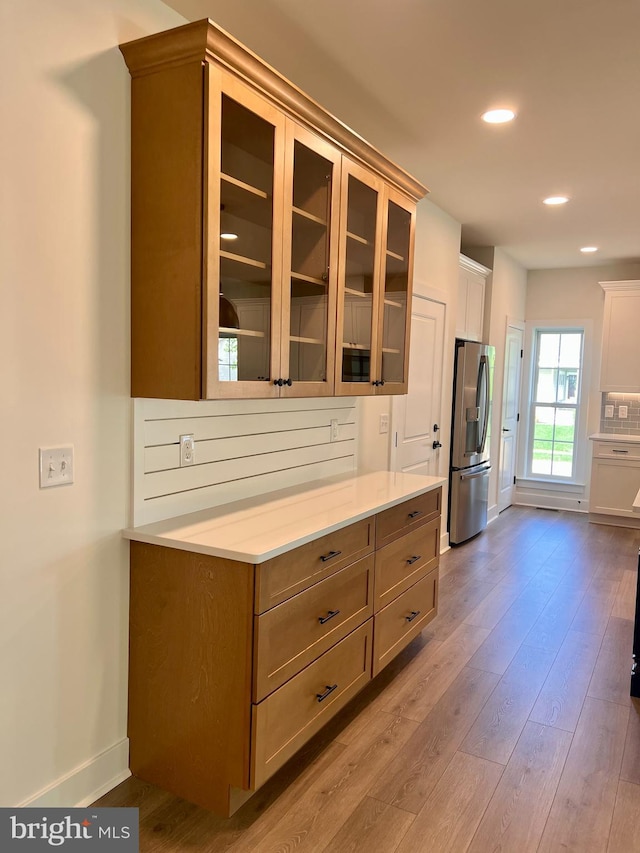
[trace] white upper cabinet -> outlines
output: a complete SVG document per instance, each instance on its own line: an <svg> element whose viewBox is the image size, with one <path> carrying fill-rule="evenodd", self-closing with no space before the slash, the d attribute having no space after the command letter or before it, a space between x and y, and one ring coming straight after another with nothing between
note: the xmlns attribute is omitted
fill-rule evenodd
<svg viewBox="0 0 640 853"><path fill-rule="evenodd" d="M619 281L599 282L605 293L602 347L601 376L601 391L640 393L640 280L633 281Z"/></svg>
<svg viewBox="0 0 640 853"><path fill-rule="evenodd" d="M481 342L483 334L484 306L485 298L486 280L491 271L486 267L460 254L458 289L458 301L456 327L456 337Z"/></svg>

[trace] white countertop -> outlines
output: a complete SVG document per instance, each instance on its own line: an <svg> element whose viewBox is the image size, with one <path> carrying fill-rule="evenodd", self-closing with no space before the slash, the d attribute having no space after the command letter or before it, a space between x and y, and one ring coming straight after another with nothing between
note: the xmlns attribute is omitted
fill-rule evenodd
<svg viewBox="0 0 640 853"><path fill-rule="evenodd" d="M589 436L590 440L605 441L609 441L618 443L622 442L636 443L640 444L640 435L630 435L606 433L596 433Z"/></svg>
<svg viewBox="0 0 640 853"><path fill-rule="evenodd" d="M387 472L375 472L361 475L340 475L163 521L125 530L122 535L132 540L252 563L260 563L347 525L434 489L446 482L446 478Z"/></svg>

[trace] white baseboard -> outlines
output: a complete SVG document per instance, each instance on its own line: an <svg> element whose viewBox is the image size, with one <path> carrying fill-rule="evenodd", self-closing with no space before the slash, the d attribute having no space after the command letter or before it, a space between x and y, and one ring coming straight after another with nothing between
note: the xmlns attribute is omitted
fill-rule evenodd
<svg viewBox="0 0 640 853"><path fill-rule="evenodd" d="M534 507L544 509L554 509L584 513L589 512L589 502L582 497L578 498L571 495L561 494L555 495L548 492L528 491L523 491L517 490L514 496L514 505L521 506Z"/></svg>
<svg viewBox="0 0 640 853"><path fill-rule="evenodd" d="M440 545L440 554L442 554L449 550L450 550L449 535L448 531L441 532Z"/></svg>
<svg viewBox="0 0 640 853"><path fill-rule="evenodd" d="M75 768L70 772L18 805L18 807L84 807L89 805L130 776L129 763L129 739L125 738L105 751Z"/></svg>
<svg viewBox="0 0 640 853"><path fill-rule="evenodd" d="M602 524L611 526L624 527L634 529L640 528L640 518L636 517L624 517L600 513L589 513L589 521L592 523Z"/></svg>
<svg viewBox="0 0 640 853"><path fill-rule="evenodd" d="M487 525L491 524L494 521L498 518L499 514L498 504L496 504L488 509L487 516Z"/></svg>

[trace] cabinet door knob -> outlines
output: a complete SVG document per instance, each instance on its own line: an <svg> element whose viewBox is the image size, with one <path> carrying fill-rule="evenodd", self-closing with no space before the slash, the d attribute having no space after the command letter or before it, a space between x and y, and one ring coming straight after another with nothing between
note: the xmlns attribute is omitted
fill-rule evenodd
<svg viewBox="0 0 640 853"><path fill-rule="evenodd" d="M408 623L412 622L419 615L421 611L412 611L410 615L406 616L405 618Z"/></svg>
<svg viewBox="0 0 640 853"><path fill-rule="evenodd" d="M316 694L317 702L321 702L329 696L333 692L337 689L338 685L335 684L331 686L327 685L324 693L320 694Z"/></svg>
<svg viewBox="0 0 640 853"><path fill-rule="evenodd" d="M318 620L320 624L325 624L333 618L340 613L340 610L329 610L325 617L319 617Z"/></svg>
<svg viewBox="0 0 640 853"><path fill-rule="evenodd" d="M333 550L328 553L327 554L320 557L321 561L325 562L329 560L334 558L342 553L340 550Z"/></svg>
<svg viewBox="0 0 640 853"><path fill-rule="evenodd" d="M284 384L284 380L281 378L277 379L275 379L273 383L276 386L281 386Z"/></svg>
<svg viewBox="0 0 640 853"><path fill-rule="evenodd" d="M385 382L385 380L383 379L381 380L380 380L378 384L381 386L384 386Z"/></svg>
<svg viewBox="0 0 640 853"><path fill-rule="evenodd" d="M283 380L283 384L289 386L293 385L292 384L292 380L293 379L289 378L285 380Z"/></svg>

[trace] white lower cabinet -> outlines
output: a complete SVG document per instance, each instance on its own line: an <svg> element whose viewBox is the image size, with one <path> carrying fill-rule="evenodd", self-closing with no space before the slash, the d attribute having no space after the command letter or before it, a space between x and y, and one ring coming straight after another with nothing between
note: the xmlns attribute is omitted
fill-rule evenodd
<svg viewBox="0 0 640 853"><path fill-rule="evenodd" d="M590 493L590 513L609 515L638 520L638 514L633 512L632 505L640 488L640 443L624 442L617 443L594 441Z"/></svg>

